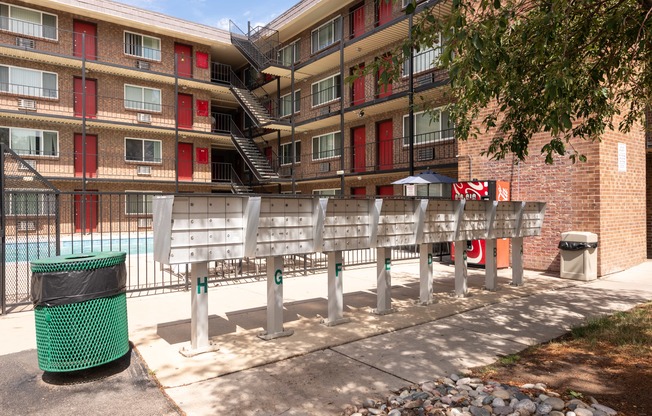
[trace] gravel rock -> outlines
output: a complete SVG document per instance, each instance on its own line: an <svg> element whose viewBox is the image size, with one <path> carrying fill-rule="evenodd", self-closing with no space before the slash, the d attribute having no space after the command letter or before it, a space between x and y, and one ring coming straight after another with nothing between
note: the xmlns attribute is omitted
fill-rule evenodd
<svg viewBox="0 0 652 416"><path fill-rule="evenodd" d="M537 406L536 411L537 413L542 415L546 415L552 411L553 409L551 405L545 403L541 403Z"/></svg>
<svg viewBox="0 0 652 416"><path fill-rule="evenodd" d="M397 409L392 409L388 414L388 416L401 416L401 411Z"/></svg>
<svg viewBox="0 0 652 416"><path fill-rule="evenodd" d="M503 399L496 397L491 403L492 407L502 407L506 406L505 402Z"/></svg>
<svg viewBox="0 0 652 416"><path fill-rule="evenodd" d="M493 391L492 395L497 398L499 398L505 400L509 400L510 398L511 397L509 392L503 389L497 389Z"/></svg>
<svg viewBox="0 0 652 416"><path fill-rule="evenodd" d="M544 403L549 404L552 408L554 410L559 411L563 410L565 406L565 402L561 399L554 397L550 397L546 399L545 399Z"/></svg>
<svg viewBox="0 0 652 416"><path fill-rule="evenodd" d="M608 415L613 416L617 414L617 411L609 407L596 403L597 404L593 404L592 407L607 414Z"/></svg>
<svg viewBox="0 0 652 416"><path fill-rule="evenodd" d="M514 409L518 411L521 415L526 415L533 414L536 410L536 405L532 400L528 399L523 399L518 402L514 407Z"/></svg>
<svg viewBox="0 0 652 416"><path fill-rule="evenodd" d="M579 407L575 409L575 414L578 416L593 416L593 412L590 410L585 408Z"/></svg>
<svg viewBox="0 0 652 416"><path fill-rule="evenodd" d="M376 406L376 401L372 399L368 398L362 401L362 407L367 408L372 408Z"/></svg>

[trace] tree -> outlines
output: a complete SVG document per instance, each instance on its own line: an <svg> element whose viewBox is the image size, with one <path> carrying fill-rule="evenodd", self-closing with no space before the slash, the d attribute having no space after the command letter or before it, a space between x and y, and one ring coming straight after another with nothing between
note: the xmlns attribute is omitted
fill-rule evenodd
<svg viewBox="0 0 652 416"><path fill-rule="evenodd" d="M376 64L385 66L381 82L389 82L400 77L401 63L409 57L410 51L422 49L424 45L435 45L441 33L444 41L440 62L450 72L451 118L456 122L456 136L463 141L489 130L496 132L483 154L501 160L512 153L518 160L526 160L532 135L541 131L550 133L550 141L541 148L547 163L553 163L553 154L568 155L572 161L587 159L572 146L575 139L598 141L607 128L628 132L644 115L645 108L651 104L652 82L652 0L452 0L421 11L414 0L406 7L406 13L414 15L412 35L394 54L391 63L379 59ZM492 103L496 104L490 112L481 114ZM450 5L450 13L444 10Z"/></svg>

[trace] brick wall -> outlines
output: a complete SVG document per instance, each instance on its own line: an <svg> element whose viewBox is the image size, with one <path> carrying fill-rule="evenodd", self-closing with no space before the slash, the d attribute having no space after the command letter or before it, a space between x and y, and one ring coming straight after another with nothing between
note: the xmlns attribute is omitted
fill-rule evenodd
<svg viewBox="0 0 652 416"><path fill-rule="evenodd" d="M536 134L530 142L530 155L524 163L514 164L512 160L495 161L479 155L486 148L493 133L459 144L459 153L472 157L472 177L479 179L509 180L512 185L512 200L547 201L545 221L541 236L525 239L524 260L527 268L557 273L559 269L559 256L557 246L561 233L568 231L588 231L598 234L600 245L598 261L598 275L604 275L625 269L641 262L645 256L644 201L644 155L642 131L639 127L629 134L610 132L605 134L601 143L593 143L577 140L573 142L575 149L587 156L588 162L572 164L566 157L555 157L554 165L546 165L539 149L551 138L545 133ZM617 143L624 143L627 147L627 172L617 172ZM464 179L470 178L468 158L462 156L459 160L459 178Z"/></svg>
<svg viewBox="0 0 652 416"><path fill-rule="evenodd" d="M646 184L647 218L647 258L652 260L652 152L648 150L646 154Z"/></svg>

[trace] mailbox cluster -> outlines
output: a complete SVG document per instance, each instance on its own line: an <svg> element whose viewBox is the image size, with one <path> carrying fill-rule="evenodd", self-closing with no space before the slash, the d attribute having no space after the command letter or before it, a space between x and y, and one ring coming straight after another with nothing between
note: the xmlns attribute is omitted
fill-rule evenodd
<svg viewBox="0 0 652 416"><path fill-rule="evenodd" d="M480 239L513 238L540 235L546 204L538 202L482 201L457 201L418 199L386 199L267 197L216 196L163 196L154 198L154 232L155 260L165 264L181 264L253 257L267 257L381 247L394 247L407 245Z"/></svg>

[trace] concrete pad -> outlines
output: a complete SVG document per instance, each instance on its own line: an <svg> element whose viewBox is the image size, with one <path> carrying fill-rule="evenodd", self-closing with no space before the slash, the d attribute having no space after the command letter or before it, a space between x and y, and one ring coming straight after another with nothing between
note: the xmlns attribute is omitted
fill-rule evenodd
<svg viewBox="0 0 652 416"><path fill-rule="evenodd" d="M190 385L167 389L167 393L189 416L214 415L307 415L322 416L340 414L346 405L370 397L382 398L388 391L405 385L406 381L369 367L330 350L326 350L279 362L204 381Z"/></svg>
<svg viewBox="0 0 652 416"><path fill-rule="evenodd" d="M523 349L522 345L508 340L478 333L438 321L439 322L425 324L395 332L370 338L333 348L336 351L366 364L415 383L431 380L440 376L464 371L468 368L491 363L500 355L515 353Z"/></svg>

